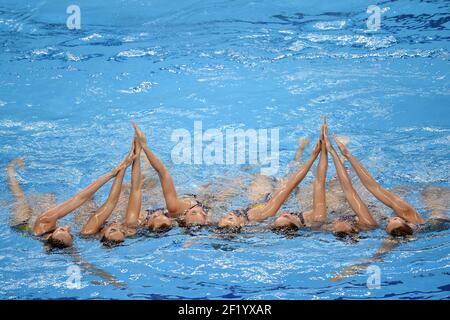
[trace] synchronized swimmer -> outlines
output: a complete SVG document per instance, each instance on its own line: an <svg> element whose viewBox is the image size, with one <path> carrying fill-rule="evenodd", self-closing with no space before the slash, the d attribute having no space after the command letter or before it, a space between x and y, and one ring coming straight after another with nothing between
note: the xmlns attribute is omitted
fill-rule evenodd
<svg viewBox="0 0 450 320"><path fill-rule="evenodd" d="M41 206L33 206L16 179L16 166L25 166L21 158L12 161L7 168L9 187L15 198L15 206L11 220L11 226L30 233L48 243L51 247L64 248L72 246L74 238L69 225L57 226L58 220L73 212L90 206L89 215L79 234L84 237L95 237L110 245L122 242L128 236L135 235L138 229L146 229L160 232L178 225L182 227L201 226L212 226L228 232L239 232L245 225L254 225L279 214L267 228L271 230L295 230L301 228L311 228L331 232L340 237L353 236L361 232L379 227L379 223L354 186L348 170L344 167L344 160L348 161L365 189L384 205L391 209L396 216L388 219L385 229L391 240L397 237L404 237L424 229L426 222L414 208L397 194L382 187L350 152L345 143L333 134L333 139L341 154L341 158L332 145L328 133L328 125L324 116L319 139L314 146L310 158L304 163L300 162L307 140L302 140L294 160L295 172L281 179L277 187L264 194L264 190L268 190L268 177L257 176L254 184L246 187L254 192L248 197L255 202L244 208L231 211L225 214L216 222L212 217L212 211L238 193L230 189L220 193L205 187L201 195L191 194L179 196L172 177L165 165L149 148L145 134L137 125L133 123L135 133L130 152L118 166L102 176L65 202L55 205L54 197L48 194L41 196ZM283 206L307 175L317 158L319 158L314 181L311 186L312 190L312 209L308 211L280 211ZM165 204L164 208L142 209L142 197L151 195L146 187L148 183L141 167L141 153L147 158L148 162L157 174ZM423 194L424 203L433 210L428 224L441 225L449 221L447 216L448 204L441 203L443 198L449 200L449 188L435 187L434 192L427 189ZM353 213L340 214L333 222L328 219L330 207L337 207L338 199L346 202ZM98 208L93 200L96 192L114 177L107 200ZM326 191L326 182L328 163L328 154L330 154L336 170L336 177L330 183L330 189ZM389 241L384 243L375 258L390 250L393 246ZM126 171L131 164L131 182L129 186L123 182ZM344 270L341 276L350 274L365 264L360 264ZM118 210L124 213L121 217L112 222L111 216ZM332 188L338 181L341 188ZM438 203L440 209L435 208Z"/></svg>

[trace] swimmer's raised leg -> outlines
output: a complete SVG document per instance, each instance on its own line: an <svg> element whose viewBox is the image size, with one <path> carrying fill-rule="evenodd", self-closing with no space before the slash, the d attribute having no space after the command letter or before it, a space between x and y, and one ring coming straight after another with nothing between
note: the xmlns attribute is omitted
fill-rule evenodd
<svg viewBox="0 0 450 320"><path fill-rule="evenodd" d="M103 205L92 215L83 227L80 234L87 236L88 235L93 235L98 233L106 221L110 216L117 204L120 197L121 190L124 177L127 167L125 167L120 170L115 179L111 188L107 199ZM129 164L135 157L132 150L124 161Z"/></svg>
<svg viewBox="0 0 450 320"><path fill-rule="evenodd" d="M328 163L328 159L326 146L324 140L324 124L321 131L321 153L319 163L317 167L316 175L315 179L313 183L313 207L312 211L306 212L304 216L305 221L310 222L317 222L322 223L326 221L327 214L326 205L326 188L325 190Z"/></svg>
<svg viewBox="0 0 450 320"><path fill-rule="evenodd" d="M167 209L170 217L177 217L181 215L187 210L191 207L191 203L182 199L178 198L175 186L172 177L167 169L163 163L150 149L147 144L147 140L144 133L141 131L135 123L133 123L137 139L140 145L151 165L156 171L159 177L165 200Z"/></svg>
<svg viewBox="0 0 450 320"><path fill-rule="evenodd" d="M365 230L370 229L378 226L378 224L370 213L367 206L362 200L358 194L353 187L351 180L346 170L337 153L331 144L328 135L328 131L327 126L324 131L324 136L327 149L330 153L332 157L340 183L349 204L352 209L358 217L358 228Z"/></svg>
<svg viewBox="0 0 450 320"><path fill-rule="evenodd" d="M344 193L340 184L339 179L336 173L335 174L328 183L327 200L327 204L328 212L334 212L339 214L343 214L350 213L351 209L347 201ZM346 144L350 141L350 137L342 136L340 138L343 143ZM351 179L352 179L351 173L346 165L345 169L347 172ZM340 159L343 164L344 164L346 160L341 154Z"/></svg>
<svg viewBox="0 0 450 320"><path fill-rule="evenodd" d="M33 211L27 200L24 192L20 186L17 180L16 175L16 167L18 166L22 168L24 167L24 162L23 158L18 158L11 161L7 167L6 173L8 178L8 182L9 188L15 199L15 206L13 210L13 216L11 217L10 224L13 226L15 226L27 223L30 219L33 213Z"/></svg>
<svg viewBox="0 0 450 320"><path fill-rule="evenodd" d="M414 208L408 203L397 195L381 187L362 165L349 151L346 146L342 143L333 135L335 141L344 157L348 160L359 177L362 183L376 198L394 211L396 215L402 218L408 222L411 222L416 224L423 223L424 221Z"/></svg>
<svg viewBox="0 0 450 320"><path fill-rule="evenodd" d="M288 179L285 179L285 181L273 194L270 200L261 208L253 208L248 211L248 216L249 220L256 221L261 221L275 215L280 208L287 199L291 193L305 177L309 171L312 165L318 156L321 149L321 144L319 140L315 146L311 155L310 159L300 168L297 171L293 176Z"/></svg>
<svg viewBox="0 0 450 320"><path fill-rule="evenodd" d="M112 285L116 288L125 288L128 286L124 283L111 274L106 271L87 261L83 259L77 251L74 249L68 252L71 258L73 263L77 265L85 272L94 276L99 277L105 281L105 284Z"/></svg>
<svg viewBox="0 0 450 320"><path fill-rule="evenodd" d="M142 182L140 161L141 149L142 149L136 137L135 136L134 145L135 157L133 161L132 168L131 179L130 194L124 223L126 227L135 228L138 226L142 203Z"/></svg>
<svg viewBox="0 0 450 320"><path fill-rule="evenodd" d="M127 167L128 163L122 162L118 166L89 185L73 197L47 211L37 218L33 228L34 235L39 236L51 231L55 230L57 220L65 216L82 205L87 201L92 198L95 193L105 184L119 173L122 168Z"/></svg>

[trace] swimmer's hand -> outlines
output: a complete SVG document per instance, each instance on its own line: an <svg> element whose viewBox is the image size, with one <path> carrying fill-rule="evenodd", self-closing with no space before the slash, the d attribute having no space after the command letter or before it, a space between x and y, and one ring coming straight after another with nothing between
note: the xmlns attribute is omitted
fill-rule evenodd
<svg viewBox="0 0 450 320"><path fill-rule="evenodd" d="M141 146L143 146L147 144L147 140L145 135L143 131L141 130L140 129L135 122L132 122L132 124L134 128L135 132L135 137L136 135L137 140Z"/></svg>
<svg viewBox="0 0 450 320"><path fill-rule="evenodd" d="M346 145L339 140L333 132L332 134L333 138L339 149L341 151L342 155L346 157L350 156L350 153L347 148Z"/></svg>

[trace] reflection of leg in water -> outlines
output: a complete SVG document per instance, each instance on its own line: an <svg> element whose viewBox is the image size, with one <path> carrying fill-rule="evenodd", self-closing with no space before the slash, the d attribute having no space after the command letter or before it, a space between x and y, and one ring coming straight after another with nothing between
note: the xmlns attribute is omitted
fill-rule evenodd
<svg viewBox="0 0 450 320"><path fill-rule="evenodd" d="M450 207L450 188L438 186L427 186L423 191L421 196L423 202L426 206L428 210L431 210L431 214L429 222L434 224L441 222L450 221L448 214Z"/></svg>
<svg viewBox="0 0 450 320"><path fill-rule="evenodd" d="M367 267L374 263L381 261L382 257L386 254L390 252L399 244L398 240L391 238L386 238L382 244L373 257L366 261L359 263L353 264L344 268L340 273L337 273L329 280L334 281L339 281L347 277L354 275L363 271L367 269Z"/></svg>
<svg viewBox="0 0 450 320"><path fill-rule="evenodd" d="M266 195L272 193L274 189L274 179L266 175L258 173L254 176L254 180L250 184L248 188L248 197L251 203L256 203L263 202Z"/></svg>
<svg viewBox="0 0 450 320"><path fill-rule="evenodd" d="M151 166L144 153L142 153L141 155L142 173L141 171L142 181L142 188L144 193L149 192L158 185L158 178L155 174L152 167Z"/></svg>
<svg viewBox="0 0 450 320"><path fill-rule="evenodd" d="M40 209L44 212L50 209L55 206L56 206L56 195L53 193L45 193L41 195L40 195L37 201Z"/></svg>
<svg viewBox="0 0 450 320"><path fill-rule="evenodd" d="M98 209L98 206L95 200L95 198L92 198L85 203L80 207L74 211L75 215L74 216L74 221L76 226L81 229L81 228L88 220Z"/></svg>
<svg viewBox="0 0 450 320"><path fill-rule="evenodd" d="M327 207L327 212L334 212L340 215L343 214L352 214L351 208L349 206L347 200L346 202L345 194L343 191L338 179L336 175L329 181L327 195L326 193Z"/></svg>
<svg viewBox="0 0 450 320"><path fill-rule="evenodd" d="M304 150L309 143L309 139L307 138L300 138L299 141L299 145L296 151L296 153L294 157L294 161L300 162L302 161L302 157Z"/></svg>
<svg viewBox="0 0 450 320"><path fill-rule="evenodd" d="M109 222L113 223L117 223L123 221L125 218L126 211L128 203L129 196L130 190L129 185L125 183L123 183L119 199L109 219Z"/></svg>
<svg viewBox="0 0 450 320"><path fill-rule="evenodd" d="M304 212L312 209L313 189L313 183L309 183L304 186L298 186L296 192L296 197L298 204L299 210L300 212Z"/></svg>
<svg viewBox="0 0 450 320"><path fill-rule="evenodd" d="M112 285L117 288L124 288L128 286L119 280L114 276L91 263L87 261L83 260L83 259L75 249L71 249L69 254L72 259L74 264L78 265L83 271L87 273L100 278L104 280L108 285Z"/></svg>
<svg viewBox="0 0 450 320"><path fill-rule="evenodd" d="M242 194L245 189L245 184L243 178L238 176L239 177L229 177L231 178L221 177L217 178L212 182L206 183L197 188L196 193L199 201L207 206L211 209L212 218L215 218L216 214L225 212L229 210L231 198L232 199Z"/></svg>

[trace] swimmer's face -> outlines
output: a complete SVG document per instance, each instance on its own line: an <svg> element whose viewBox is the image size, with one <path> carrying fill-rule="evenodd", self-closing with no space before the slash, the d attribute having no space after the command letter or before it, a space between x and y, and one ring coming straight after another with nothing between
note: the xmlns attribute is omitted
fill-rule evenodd
<svg viewBox="0 0 450 320"><path fill-rule="evenodd" d="M104 231L103 240L104 241L115 243L119 243L124 241L125 236L123 231L121 225L117 223L115 223L106 227Z"/></svg>
<svg viewBox="0 0 450 320"><path fill-rule="evenodd" d="M282 212L275 220L272 224L271 228L278 229L295 229L300 228L301 224L300 219L296 216L292 214L284 212Z"/></svg>
<svg viewBox="0 0 450 320"><path fill-rule="evenodd" d="M186 225L190 226L197 225L206 225L207 223L207 214L201 206L195 206L187 211L184 217L184 221Z"/></svg>
<svg viewBox="0 0 450 320"><path fill-rule="evenodd" d="M333 233L338 236L345 236L352 235L358 232L358 231L350 222L346 221L334 221L332 227Z"/></svg>
<svg viewBox="0 0 450 320"><path fill-rule="evenodd" d="M231 212L229 213L228 213L219 220L218 226L221 228L238 228L243 226L244 224L244 218L241 217L232 212Z"/></svg>
<svg viewBox="0 0 450 320"><path fill-rule="evenodd" d="M393 217L395 218L390 218L388 219L388 223L386 227L386 232L391 235L394 236L404 236L413 234L413 228L406 221L399 217Z"/></svg>
<svg viewBox="0 0 450 320"><path fill-rule="evenodd" d="M59 227L52 233L51 237L53 241L57 241L59 243L64 247L68 247L72 246L74 237L71 233L71 231L70 226L66 225L66 226Z"/></svg>
<svg viewBox="0 0 450 320"><path fill-rule="evenodd" d="M172 223L171 219L166 216L163 212L164 211L159 211L155 212L150 216L148 220L147 225L148 228L153 230L166 229L171 227Z"/></svg>

